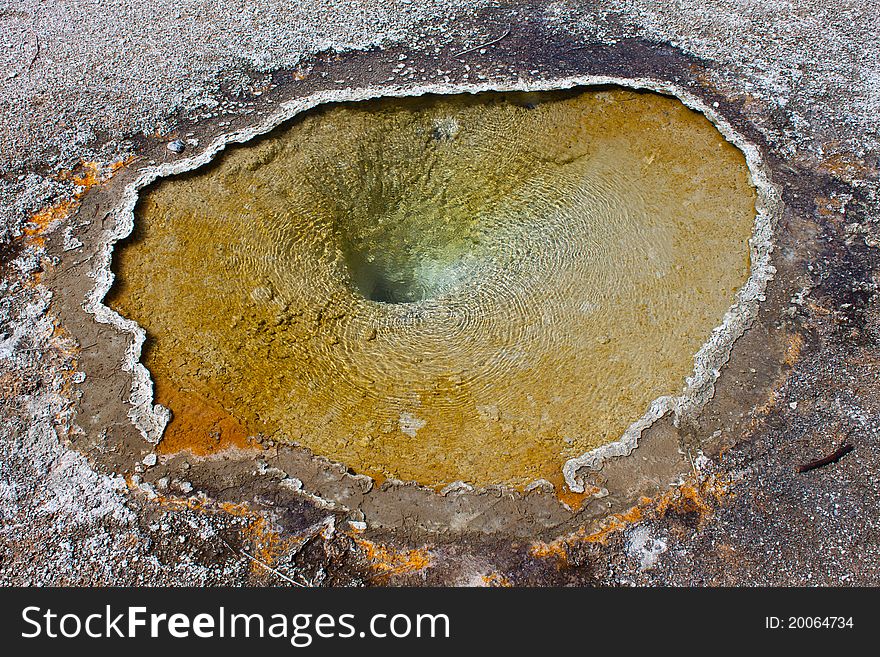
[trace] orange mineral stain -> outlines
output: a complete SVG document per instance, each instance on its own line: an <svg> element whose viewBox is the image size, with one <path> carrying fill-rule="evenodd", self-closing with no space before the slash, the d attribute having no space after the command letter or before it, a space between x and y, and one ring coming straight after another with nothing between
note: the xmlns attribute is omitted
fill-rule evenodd
<svg viewBox="0 0 880 657"><path fill-rule="evenodd" d="M556 558L560 566L568 563L568 550L575 545L585 543L598 543L604 545L611 537L643 520L654 518L661 518L672 512L683 514L696 513L700 524L730 495L730 482L713 476L697 480L692 478L680 486L675 487L653 498L641 497L638 504L621 513L611 515L603 519L597 526L582 527L571 533L548 542L534 542L530 548L530 554L537 558Z"/></svg>
<svg viewBox="0 0 880 657"><path fill-rule="evenodd" d="M424 570L430 567L432 562L431 554L427 547L399 551L383 544L356 537L355 541L362 551L371 568L383 577L416 573Z"/></svg>
<svg viewBox="0 0 880 657"><path fill-rule="evenodd" d="M259 445L250 438L254 433L216 403L195 392L181 390L163 378L157 378L154 384L155 401L172 410L174 421L169 424L157 447L159 454L172 454L185 451L197 456L209 456L232 449L258 449Z"/></svg>

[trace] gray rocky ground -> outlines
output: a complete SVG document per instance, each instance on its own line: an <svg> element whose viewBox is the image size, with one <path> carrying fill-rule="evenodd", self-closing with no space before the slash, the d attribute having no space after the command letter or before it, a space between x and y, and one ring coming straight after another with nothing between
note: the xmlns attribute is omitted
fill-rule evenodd
<svg viewBox="0 0 880 657"><path fill-rule="evenodd" d="M880 17L874 0L642 1L556 2L251 2L247 12L225 2L2 0L0 7L0 405L0 584L395 584L399 583L876 585L880 579L878 369L880 365L880 310L876 296L880 85ZM243 456L226 470L211 464L171 464L164 480L143 467L124 411L97 413L99 406L120 407L126 390L96 383L100 378L125 386L118 359L125 342L99 332L94 343L84 341L87 320L77 320L89 265L81 260L100 236L100 215L141 166L175 157L164 146L170 135L200 139L196 151L228 123L246 127L284 100L331 88L473 81L549 80L575 74L645 77L677 83L718 110L763 152L786 205L778 224L774 263L778 270L756 323L736 346L710 405L687 427L660 427L631 460L665 446L680 455L702 451L680 489L636 472L623 458L600 474L626 491L541 531L488 531L505 494L479 508L482 520L459 532L431 530L427 509L360 534L358 509L329 509L303 495L282 495L272 469ZM57 205L75 195L82 161L108 163L135 157L112 181L93 187L70 206ZM833 465L798 474L796 466L834 451L843 441L856 449ZM405 509L405 488L393 503Z"/></svg>

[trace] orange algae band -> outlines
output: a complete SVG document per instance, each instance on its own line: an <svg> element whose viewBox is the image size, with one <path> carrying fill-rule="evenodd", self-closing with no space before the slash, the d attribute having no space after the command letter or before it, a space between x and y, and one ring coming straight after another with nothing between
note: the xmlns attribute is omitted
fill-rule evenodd
<svg viewBox="0 0 880 657"><path fill-rule="evenodd" d="M156 382L156 400L174 414L165 434L175 448L203 453L213 445L244 445L245 434L260 432L277 441L301 445L365 474L413 481L438 488L455 481L522 487L539 478L554 479L566 461L617 439L659 396L680 394L698 353L750 275L749 240L755 228L756 194L743 153L724 139L708 119L669 96L619 89L581 89L557 92L507 93L374 100L320 107L248 145L230 149L206 168L153 185L140 196L132 236L113 252L117 278L106 303L144 328L151 340L142 357Z"/></svg>

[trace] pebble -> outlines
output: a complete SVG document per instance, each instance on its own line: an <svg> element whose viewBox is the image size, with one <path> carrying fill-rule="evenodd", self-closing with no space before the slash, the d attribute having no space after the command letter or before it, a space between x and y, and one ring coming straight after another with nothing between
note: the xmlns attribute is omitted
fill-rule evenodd
<svg viewBox="0 0 880 657"><path fill-rule="evenodd" d="M181 140L178 139L167 143L166 148L170 151L178 154L182 153L185 149L185 143Z"/></svg>
<svg viewBox="0 0 880 657"><path fill-rule="evenodd" d="M156 454L152 453L144 457L142 461L145 466L150 467L155 466L157 462L157 458Z"/></svg>

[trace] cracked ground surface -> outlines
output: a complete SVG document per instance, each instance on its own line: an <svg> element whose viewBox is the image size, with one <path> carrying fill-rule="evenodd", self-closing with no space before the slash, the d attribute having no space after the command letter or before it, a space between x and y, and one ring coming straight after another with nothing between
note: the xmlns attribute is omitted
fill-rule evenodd
<svg viewBox="0 0 880 657"><path fill-rule="evenodd" d="M876 293L878 266L878 111L880 107L879 19L872 0L778 2L478 2L388 3L367 8L352 2L252 3L252 13L188 2L20 2L0 3L0 99L4 118L0 143L0 584L350 585L440 584L735 585L877 585L880 562L877 369L880 365L880 313ZM660 421L636 452L594 474L597 485L619 492L588 502L586 511L542 524L504 509L514 505L502 490L477 501L464 527L436 532L426 511L411 512L407 488L381 498L393 522L365 525L358 509L333 507L300 492L284 470L304 465L265 456L210 461L144 462L125 412L126 380L118 365L126 340L85 330L79 307L95 235L105 229L101 217L139 167L176 157L164 144L183 139L190 154L228 126L248 126L283 100L326 89L470 80L551 79L577 73L648 77L680 84L723 115L763 152L784 201L773 258L777 270L754 326L737 343L709 406L681 428ZM831 453L845 442L855 449L835 463L803 473L797 467ZM662 451L676 454L676 463L634 472L633 462L661 462Z"/></svg>

